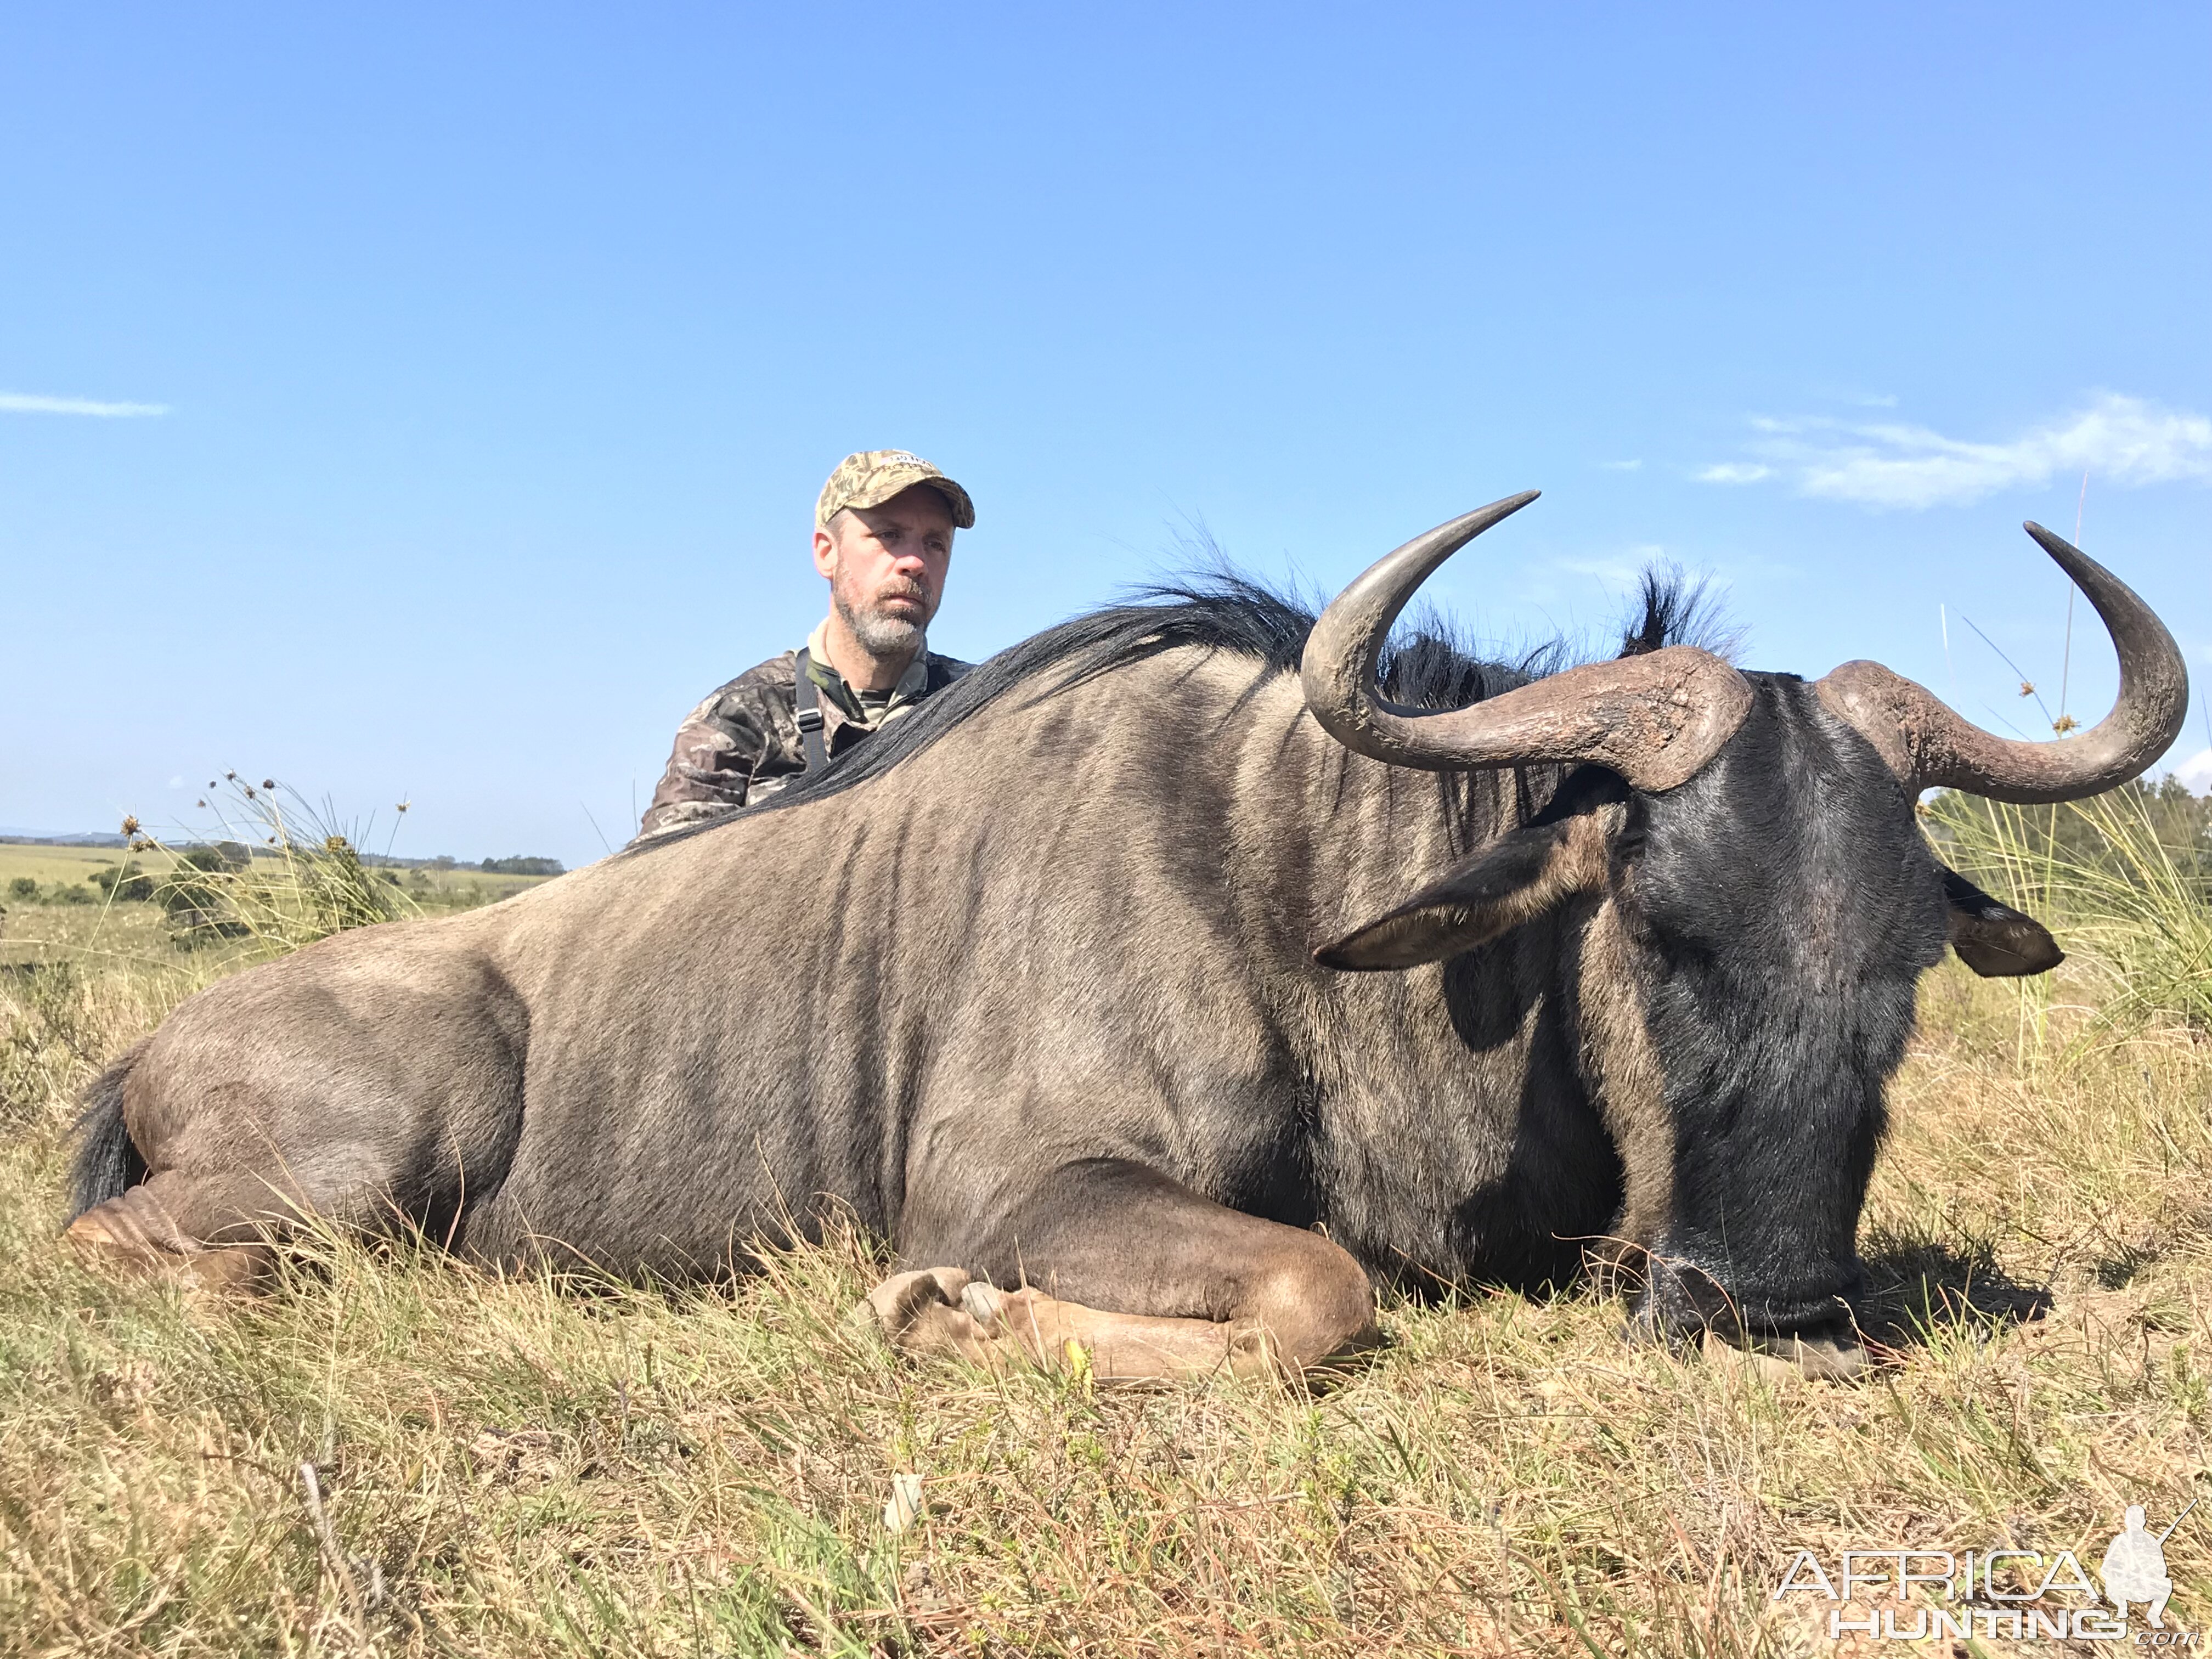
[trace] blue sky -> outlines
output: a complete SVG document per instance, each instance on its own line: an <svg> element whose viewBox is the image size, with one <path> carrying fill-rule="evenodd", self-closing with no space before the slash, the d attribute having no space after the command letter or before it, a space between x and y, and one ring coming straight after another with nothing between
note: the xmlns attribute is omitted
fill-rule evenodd
<svg viewBox="0 0 2212 1659"><path fill-rule="evenodd" d="M2033 724L1975 623L2048 690L2062 676L2065 585L2017 528L2037 519L2081 538L2158 606L2212 688L2212 12L2202 6L1298 9L11 6L0 40L0 824L64 831L181 820L220 769L280 776L352 817L414 802L397 851L590 858L623 837L685 709L720 680L802 638L824 605L805 550L814 493L847 450L900 445L934 458L975 495L933 643L974 658L1168 568L1194 525L1256 572L1334 587L1400 540L1473 505L1530 486L1547 498L1453 562L1431 589L1465 623L1500 641L1609 622L1635 569L1656 555L1718 578L1756 665L1809 672L1874 655L1990 720ZM2112 684L2109 648L2077 626L2069 708L2100 713ZM2199 700L2177 763L2212 745Z"/></svg>

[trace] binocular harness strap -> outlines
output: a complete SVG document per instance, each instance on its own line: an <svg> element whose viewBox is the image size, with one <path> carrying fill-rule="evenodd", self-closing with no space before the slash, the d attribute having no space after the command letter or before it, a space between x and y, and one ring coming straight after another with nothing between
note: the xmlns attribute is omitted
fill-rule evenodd
<svg viewBox="0 0 2212 1659"><path fill-rule="evenodd" d="M829 763L823 735L824 720L820 706L819 689L811 674L811 658L809 651L802 647L796 655L795 719L801 738L806 770L817 772Z"/></svg>

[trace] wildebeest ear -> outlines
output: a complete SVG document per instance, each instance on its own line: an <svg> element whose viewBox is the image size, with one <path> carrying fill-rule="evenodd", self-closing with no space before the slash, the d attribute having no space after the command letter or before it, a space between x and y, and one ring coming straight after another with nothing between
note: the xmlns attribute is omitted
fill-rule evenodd
<svg viewBox="0 0 2212 1659"><path fill-rule="evenodd" d="M1607 836L1618 813L1600 811L1519 829L1475 852L1390 912L1314 952L1322 966L1346 970L1401 969L1442 960L1487 941L1537 916L1573 892L1592 890L1606 879Z"/></svg>
<svg viewBox="0 0 2212 1659"><path fill-rule="evenodd" d="M2002 903L1954 872L1944 866L1942 878L1948 908L1948 939L1957 954L1974 972L1984 976L2023 976L2050 971L2065 958L2050 932L2032 918Z"/></svg>

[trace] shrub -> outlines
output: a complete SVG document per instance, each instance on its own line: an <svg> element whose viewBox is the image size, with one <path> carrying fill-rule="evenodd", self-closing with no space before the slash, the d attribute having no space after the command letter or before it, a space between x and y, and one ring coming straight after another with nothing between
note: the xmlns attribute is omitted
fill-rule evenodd
<svg viewBox="0 0 2212 1659"><path fill-rule="evenodd" d="M181 848L170 878L154 894L179 944L188 946L218 938L242 936L247 930L228 913L222 890L222 879L235 872L231 861L217 846L201 844ZM250 854L240 860L234 869L245 869L250 863Z"/></svg>
<svg viewBox="0 0 2212 1659"><path fill-rule="evenodd" d="M40 897L40 887L35 878L27 876L18 876L9 881L8 888L9 897L21 901L34 902Z"/></svg>
<svg viewBox="0 0 2212 1659"><path fill-rule="evenodd" d="M93 873L91 880L102 894L112 900L144 901L153 898L155 884L135 862L126 862L121 866L103 866Z"/></svg>
<svg viewBox="0 0 2212 1659"><path fill-rule="evenodd" d="M552 877L564 873L564 867L559 860L547 857L529 857L520 855L506 858L486 858L480 866L484 872L507 875Z"/></svg>
<svg viewBox="0 0 2212 1659"><path fill-rule="evenodd" d="M52 901L71 905L88 905L96 902L96 898L91 889L82 884L55 887L51 896Z"/></svg>

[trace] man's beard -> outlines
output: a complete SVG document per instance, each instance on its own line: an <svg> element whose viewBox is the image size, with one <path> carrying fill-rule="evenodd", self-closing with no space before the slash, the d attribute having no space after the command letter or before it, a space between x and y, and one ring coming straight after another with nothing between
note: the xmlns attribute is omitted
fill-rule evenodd
<svg viewBox="0 0 2212 1659"><path fill-rule="evenodd" d="M896 584L880 590L865 605L856 605L842 583L832 583L833 607L860 644L872 654L881 657L921 647L931 608L927 590L918 583ZM902 596L915 599L920 606L920 620L883 608L884 600Z"/></svg>

